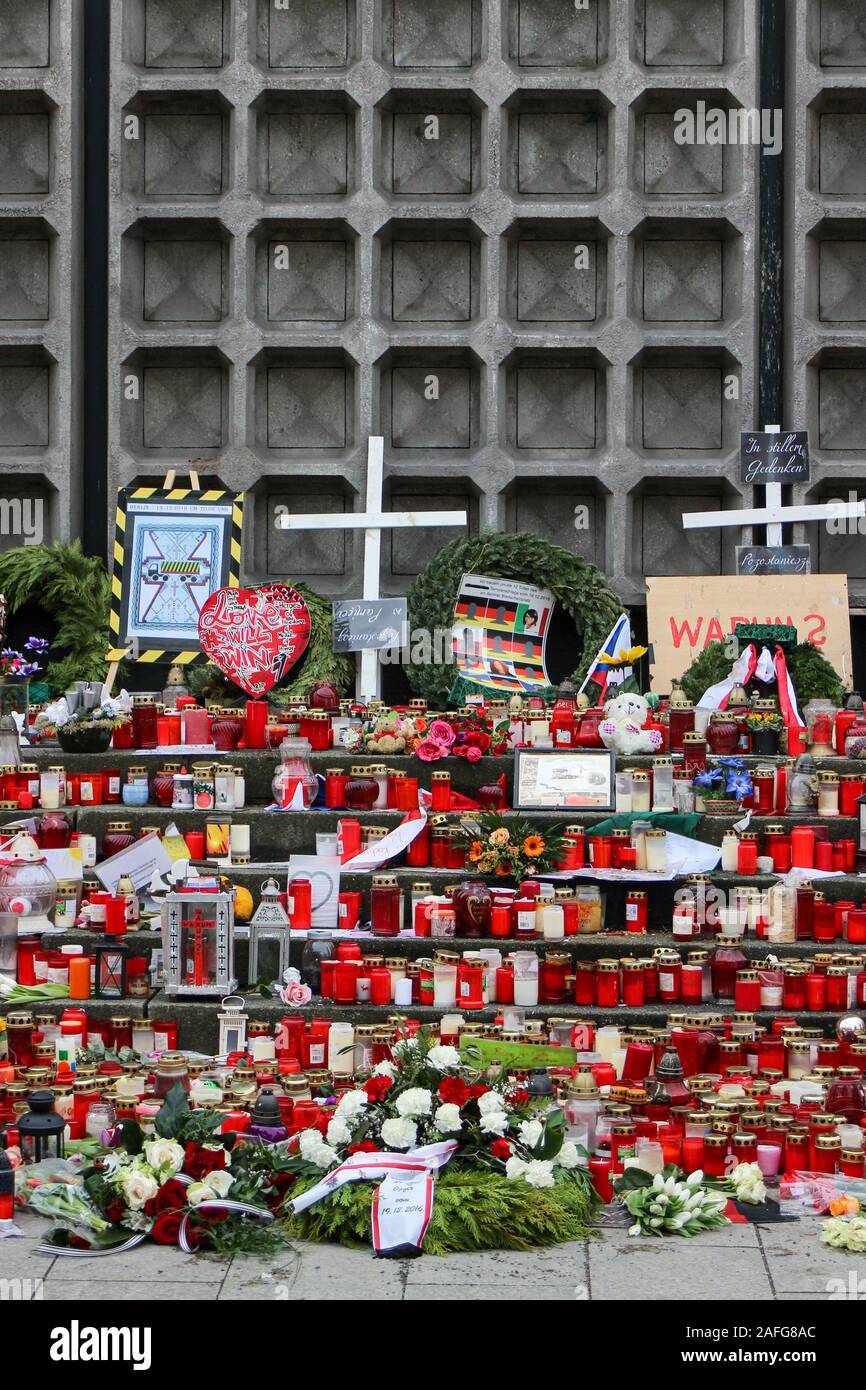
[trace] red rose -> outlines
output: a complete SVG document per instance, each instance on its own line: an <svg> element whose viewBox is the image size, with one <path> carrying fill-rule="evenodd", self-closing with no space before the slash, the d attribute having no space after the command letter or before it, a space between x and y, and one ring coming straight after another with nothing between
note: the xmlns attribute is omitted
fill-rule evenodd
<svg viewBox="0 0 866 1390"><path fill-rule="evenodd" d="M188 1142L185 1147L184 1172L195 1181L199 1181L212 1171L225 1169L226 1164L226 1156L224 1148L214 1149L206 1149L202 1146L192 1142Z"/></svg>
<svg viewBox="0 0 866 1390"><path fill-rule="evenodd" d="M347 1154L359 1153L374 1153L379 1152L378 1146L375 1142L368 1140L364 1140L355 1144L349 1146L347 1150Z"/></svg>
<svg viewBox="0 0 866 1390"><path fill-rule="evenodd" d="M369 1099L374 1103L381 1103L394 1084L392 1078L386 1075L372 1076L364 1083L363 1088Z"/></svg>
<svg viewBox="0 0 866 1390"><path fill-rule="evenodd" d="M150 1230L150 1236L158 1245L177 1245L181 1225L185 1214L180 1210L175 1209L162 1212L156 1218Z"/></svg>
<svg viewBox="0 0 866 1390"><path fill-rule="evenodd" d="M510 1158L512 1153L512 1148L508 1141L503 1138L497 1138L491 1145L491 1153L493 1157L504 1162Z"/></svg>
<svg viewBox="0 0 866 1390"><path fill-rule="evenodd" d="M89 1242L78 1236L70 1234L67 1241L69 1248L80 1250L89 1250L92 1248Z"/></svg>
<svg viewBox="0 0 866 1390"><path fill-rule="evenodd" d="M105 1218L111 1222L119 1222L125 1214L126 1207L123 1201L119 1198L115 1198L108 1202L105 1207L104 1212ZM151 1205L150 1201L145 1204L145 1211L148 1216L155 1215L155 1212L148 1211L147 1208Z"/></svg>
<svg viewBox="0 0 866 1390"><path fill-rule="evenodd" d="M220 1208L210 1208L205 1210L200 1207L194 1210L194 1214L190 1224L194 1226L200 1223L207 1225L212 1225L219 1224L228 1219L229 1212Z"/></svg>
<svg viewBox="0 0 866 1390"><path fill-rule="evenodd" d="M152 1217L156 1216L164 1212L183 1208L186 1203L185 1186L176 1179L172 1178L164 1182L160 1187L156 1195L145 1203L145 1214Z"/></svg>
<svg viewBox="0 0 866 1390"><path fill-rule="evenodd" d="M462 1108L470 1098L472 1094L469 1085L459 1078L453 1077L444 1077L441 1082L439 1088L439 1096L444 1103L454 1104Z"/></svg>
<svg viewBox="0 0 866 1390"><path fill-rule="evenodd" d="M276 1211L282 1206L289 1189L295 1180L295 1175L287 1172L275 1172L270 1175L269 1186L262 1194L268 1206L272 1211Z"/></svg>
<svg viewBox="0 0 866 1390"><path fill-rule="evenodd" d="M474 747L480 750L482 754L488 751L491 744L491 740L488 734L481 732L470 732L466 737L466 742L469 746Z"/></svg>

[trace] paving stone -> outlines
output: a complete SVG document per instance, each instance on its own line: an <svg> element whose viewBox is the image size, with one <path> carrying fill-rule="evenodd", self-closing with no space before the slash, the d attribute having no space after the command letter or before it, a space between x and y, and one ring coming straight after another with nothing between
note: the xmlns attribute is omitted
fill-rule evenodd
<svg viewBox="0 0 866 1390"><path fill-rule="evenodd" d="M538 1284L572 1286L586 1284L585 1246L582 1241L528 1252L498 1251L481 1252L477 1254L460 1253L442 1257L424 1257L407 1263L406 1287L463 1284L496 1284L513 1290Z"/></svg>
<svg viewBox="0 0 866 1390"><path fill-rule="evenodd" d="M826 1295L848 1291L850 1276L862 1283L862 1293L866 1296L866 1265L857 1254L831 1249L820 1241L821 1224L818 1220L806 1219L796 1224L762 1228L761 1241L775 1289L780 1293L814 1293Z"/></svg>
<svg viewBox="0 0 866 1390"><path fill-rule="evenodd" d="M717 1301L723 1288L741 1300L770 1300L773 1293L760 1250L705 1245L704 1236L683 1240L675 1251L671 1249L674 1240L635 1239L630 1246L604 1243L590 1248L590 1292L593 1300L666 1301L692 1300Z"/></svg>
<svg viewBox="0 0 866 1390"><path fill-rule="evenodd" d="M112 1281L95 1281L91 1279L80 1278L75 1280L46 1280L44 1291L44 1301L54 1301L75 1304L82 1302L121 1301L135 1301L169 1303L179 1301L215 1301L220 1293L220 1282L178 1282L170 1279L130 1283Z"/></svg>

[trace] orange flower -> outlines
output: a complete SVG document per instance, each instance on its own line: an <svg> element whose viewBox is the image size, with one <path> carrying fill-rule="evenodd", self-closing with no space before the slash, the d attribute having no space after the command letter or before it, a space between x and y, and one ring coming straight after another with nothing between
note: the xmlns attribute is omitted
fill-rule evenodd
<svg viewBox="0 0 866 1390"><path fill-rule="evenodd" d="M501 877L509 876L511 872L510 866L501 864L497 866L495 871L497 876L503 876Z"/></svg>
<svg viewBox="0 0 866 1390"><path fill-rule="evenodd" d="M472 842L468 854L469 861L474 863L478 862L484 851L484 846L482 842L477 840Z"/></svg>
<svg viewBox="0 0 866 1390"><path fill-rule="evenodd" d="M531 835L526 837L523 843L523 852L529 858L535 859L540 857L544 853L545 843L543 839L537 835Z"/></svg>
<svg viewBox="0 0 866 1390"><path fill-rule="evenodd" d="M845 1195L841 1195L830 1202L829 1207L829 1211L832 1216L855 1215L860 1212L860 1203L856 1197Z"/></svg>

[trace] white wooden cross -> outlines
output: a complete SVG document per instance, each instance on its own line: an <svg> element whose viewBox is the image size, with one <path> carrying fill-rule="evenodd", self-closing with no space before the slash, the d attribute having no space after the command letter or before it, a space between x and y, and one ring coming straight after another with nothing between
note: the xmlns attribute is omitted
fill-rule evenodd
<svg viewBox="0 0 866 1390"><path fill-rule="evenodd" d="M294 514L283 513L277 518L279 527L292 531L339 530L364 530L363 600L375 600L381 598L379 583L382 530L426 527L461 527L467 524L467 513L463 511L403 512L383 512L383 468L384 438L372 436L369 440L366 488L366 510L360 513ZM363 700L377 699L381 688L381 669L378 651L362 651L358 665L357 694Z"/></svg>
<svg viewBox="0 0 866 1390"><path fill-rule="evenodd" d="M784 507L782 499L782 482L766 481L766 507L731 511L683 514L682 521L685 529L722 528L767 525L767 547L778 548L783 545L783 524L790 523L866 516L866 502L815 504ZM780 425L767 425L764 433L780 433Z"/></svg>

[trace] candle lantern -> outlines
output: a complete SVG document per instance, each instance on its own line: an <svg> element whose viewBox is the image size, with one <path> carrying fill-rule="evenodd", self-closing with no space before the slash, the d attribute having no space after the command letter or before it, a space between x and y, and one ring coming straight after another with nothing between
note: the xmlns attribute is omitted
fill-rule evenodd
<svg viewBox="0 0 866 1390"><path fill-rule="evenodd" d="M167 895L162 906L162 939L167 995L182 997L222 996L231 994L238 986L234 974L233 945L233 912L231 895L215 890L182 888Z"/></svg>
<svg viewBox="0 0 866 1390"><path fill-rule="evenodd" d="M247 1018L244 1012L245 1002L242 996L228 995L221 1000L221 1008L218 1014L219 1034L218 1055L222 1058L230 1053L244 1051L246 1043Z"/></svg>
<svg viewBox="0 0 866 1390"><path fill-rule="evenodd" d="M248 979L251 986L258 980L260 944L265 941L277 941L279 954L277 975L273 977L281 980L289 962L290 920L280 901L280 889L276 879L270 878L262 885L259 905L251 918L249 926L249 946Z"/></svg>
<svg viewBox="0 0 866 1390"><path fill-rule="evenodd" d="M64 1141L65 1121L54 1109L55 1096L49 1090L37 1090L30 1093L28 1100L29 1110L18 1121L21 1152L25 1163L36 1163L47 1158L63 1159L64 1155Z"/></svg>
<svg viewBox="0 0 866 1390"><path fill-rule="evenodd" d="M127 973L129 952L124 942L115 935L106 934L100 942L91 949L95 960L95 978L93 988L93 997L100 999L118 999L125 998L127 993Z"/></svg>
<svg viewBox="0 0 866 1390"><path fill-rule="evenodd" d="M28 834L17 835L0 862L0 969L14 972L19 922L26 918L28 933L38 934L51 928L47 913L57 900L57 882L35 842Z"/></svg>

